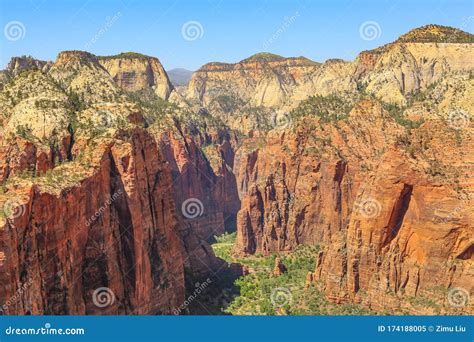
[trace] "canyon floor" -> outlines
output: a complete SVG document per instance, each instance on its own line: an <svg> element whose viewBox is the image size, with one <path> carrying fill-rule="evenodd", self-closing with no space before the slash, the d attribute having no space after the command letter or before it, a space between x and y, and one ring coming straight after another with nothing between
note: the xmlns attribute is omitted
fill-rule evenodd
<svg viewBox="0 0 474 342"><path fill-rule="evenodd" d="M223 314L242 315L361 315L376 314L376 312L365 309L362 305L352 304L335 304L327 301L323 293L318 290L316 286L305 283L307 274L315 269L315 263L320 247L300 245L296 250L283 255L277 254L266 256L260 254L238 257L232 255L232 250L235 245L235 233L230 233L217 238L217 242L212 246L216 255L226 261L243 265L247 274L239 278L235 283L237 289L233 288L224 289L224 293L235 294L225 299L222 309ZM279 263L287 269L280 274L275 269Z"/></svg>
<svg viewBox="0 0 474 342"><path fill-rule="evenodd" d="M353 303L337 304L327 300L325 294L318 289L318 284L307 283L307 274L314 270L317 257L322 247L302 245L291 252L283 253L275 253L266 256L260 254L238 257L234 256L232 252L235 245L235 232L217 237L217 242L212 244L215 254L228 262L242 264L246 270L246 274L236 280L234 286L225 287L217 298L219 299L215 304L220 306L220 314L243 315L409 315L410 311L405 311L395 308L388 303L379 311L371 310L361 303L357 304ZM447 291L440 286L431 297L410 297L405 299L417 310L422 311L430 310L436 314L443 312L453 314L462 314L463 310L453 309L449 303L439 304L447 296ZM200 314L209 314L208 308L203 303L204 310L200 310ZM279 265L283 265L285 271L280 273L276 270Z"/></svg>

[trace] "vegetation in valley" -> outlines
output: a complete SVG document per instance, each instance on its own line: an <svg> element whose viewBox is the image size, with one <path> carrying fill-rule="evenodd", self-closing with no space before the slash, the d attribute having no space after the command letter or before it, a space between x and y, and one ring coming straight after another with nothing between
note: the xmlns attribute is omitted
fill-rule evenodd
<svg viewBox="0 0 474 342"><path fill-rule="evenodd" d="M299 245L293 252L286 254L279 254L275 253L267 256L260 254L238 257L233 255L232 250L235 242L236 234L232 233L216 237L216 242L213 246L214 251L217 256L229 262L239 263L245 266L250 270L250 274L243 276L236 280L235 285L239 288L239 293L227 307L223 309L225 313L236 315L360 315L373 313L356 304L336 304L328 302L323 294L313 285L305 290L305 282L308 272L314 272L316 257L320 246ZM286 267L288 271L279 276L274 276L272 271L278 256Z"/></svg>

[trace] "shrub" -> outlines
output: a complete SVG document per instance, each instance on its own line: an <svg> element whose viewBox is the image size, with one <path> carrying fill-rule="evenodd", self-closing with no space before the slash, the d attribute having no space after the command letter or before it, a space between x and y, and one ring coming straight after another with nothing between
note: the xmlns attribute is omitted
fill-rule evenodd
<svg viewBox="0 0 474 342"><path fill-rule="evenodd" d="M325 122L336 121L346 119L353 106L353 100L347 100L335 95L324 96L318 95L315 96L311 96L307 99L301 102L297 108L290 112L290 116L297 118L307 116L318 116Z"/></svg>

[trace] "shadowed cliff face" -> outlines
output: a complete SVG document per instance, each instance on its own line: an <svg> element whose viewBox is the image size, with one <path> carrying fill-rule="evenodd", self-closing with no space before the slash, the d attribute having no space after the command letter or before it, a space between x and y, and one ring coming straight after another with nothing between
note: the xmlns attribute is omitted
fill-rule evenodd
<svg viewBox="0 0 474 342"><path fill-rule="evenodd" d="M236 216L240 206L240 202L237 192L235 176L231 170L233 159L233 150L227 136L222 137L205 135L196 139L180 129L175 133L167 133L161 138L160 151L166 158L171 169L173 177L172 195L176 204L180 229L193 233L187 247L197 256L189 259L193 273L205 275L209 273L209 269L217 270L223 267L222 261L216 259L208 243L214 240L214 236L223 234L226 230L234 232ZM201 150L203 141L216 152L214 169Z"/></svg>
<svg viewBox="0 0 474 342"><path fill-rule="evenodd" d="M259 144L263 147L249 153L244 147L240 151L240 168L237 172L242 200L242 209L239 213L236 252L247 253L293 250L299 244L317 244L327 240L345 227L357 194L361 185L369 176L369 169L375 167L381 151L394 142L396 134L403 131L395 122L380 106L370 101L366 101L358 104L346 120L342 120L335 124L312 118L305 119L297 128L272 132Z"/></svg>
<svg viewBox="0 0 474 342"><path fill-rule="evenodd" d="M171 193L163 191L172 186L171 172L157 152L157 148L150 136L143 132L137 131L123 138L121 146L114 144L99 147L96 151L99 161L96 168L76 185L52 194L35 185L25 188L24 200L21 204L22 215L14 215L14 219L7 221L2 228L2 246L11 252L2 268L2 281L9 285L2 288L1 298L10 298L19 292L19 299L7 309L9 314L87 314L110 313L168 313L184 299L184 276L183 261L184 255L177 229L174 204ZM115 297L114 303L103 309L94 304L93 294L95 290L106 286ZM29 284L24 291L18 291L24 283Z"/></svg>
<svg viewBox="0 0 474 342"><path fill-rule="evenodd" d="M220 96L230 96L239 99L245 103L249 102L252 106L279 106L284 104L285 98L290 96L298 87L303 86L310 81L311 74L316 72L318 64L305 58L282 58L276 55L274 59L262 59L260 55L256 55L236 64L211 63L204 66L194 73L188 86L189 97L194 97L203 102L204 105L209 105Z"/></svg>

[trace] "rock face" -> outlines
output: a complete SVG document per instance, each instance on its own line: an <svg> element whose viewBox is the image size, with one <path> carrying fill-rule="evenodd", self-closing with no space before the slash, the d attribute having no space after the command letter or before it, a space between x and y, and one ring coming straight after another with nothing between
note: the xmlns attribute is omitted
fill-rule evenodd
<svg viewBox="0 0 474 342"><path fill-rule="evenodd" d="M238 226L236 248L236 253L269 253L275 251L290 251L300 244L316 244L325 241L345 226L363 175L357 172L360 168L368 169L377 163L377 153L393 142L394 136L402 130L379 105L369 101L361 102L351 113L346 121L341 121L337 127L330 124L322 124L319 120L308 119L295 131L274 131L267 136L264 142L259 143L263 148L250 152L243 148L237 152L240 168L236 171L239 189L242 197L242 208L238 215ZM380 132L392 132L393 137ZM366 146L365 139L372 142ZM256 144L252 142L247 143L251 146Z"/></svg>
<svg viewBox="0 0 474 342"><path fill-rule="evenodd" d="M121 91L111 78L111 76L99 62L99 58L91 53L80 51L64 51L58 54L57 58L47 71L46 76L53 85L69 92L69 96L75 97L74 102L77 106L83 102L94 104L104 104L110 102L118 102L121 95ZM44 86L39 88L44 95ZM64 109L63 107L57 106Z"/></svg>
<svg viewBox="0 0 474 342"><path fill-rule="evenodd" d="M273 275L275 276L279 276L287 272L287 268L286 267L283 263L280 258L276 258L275 261L275 263L273 271Z"/></svg>
<svg viewBox="0 0 474 342"><path fill-rule="evenodd" d="M177 224L173 199L168 189L172 184L171 172L160 155L152 138L143 132L136 131L129 134L120 145L105 146L97 169L77 185L53 195L34 186L24 194L25 202L21 204L22 215L5 222L1 230L2 250L8 250L8 257L2 267L2 286L0 294L1 299L19 297L6 309L9 314L82 314L115 313L168 313L184 299L184 284L183 251L177 231ZM93 292L102 287L107 287L113 294L105 310L95 303L101 299Z"/></svg>
<svg viewBox="0 0 474 342"><path fill-rule="evenodd" d="M181 206L175 201L183 183L180 178L186 179L186 174L173 176L173 170L153 138L142 130L119 136L120 144L105 147L97 170L78 184L54 195L33 186L25 197L26 203L17 203L16 196L13 204L20 204L21 216L5 223L2 229L2 249L9 256L2 265L2 283L8 284L0 294L0 298L16 300L4 311L10 314L170 314L185 301L185 272L196 280L218 271L225 271L227 266L216 258L207 242L210 237L223 231L224 223L223 213L207 214L197 222L176 212ZM116 299L104 309L97 305L98 297L93 292L106 286ZM81 151L83 147L76 145L74 153ZM44 255L33 253L37 249L44 251ZM192 166L187 172L200 172ZM206 184L197 190L206 189Z"/></svg>
<svg viewBox="0 0 474 342"><path fill-rule="evenodd" d="M189 97L198 99L205 105L211 105L213 101L225 98L228 102L249 103L253 106L280 106L299 84L308 81L309 74L315 71L318 64L302 57L296 58L284 58L280 56L268 54L257 54L236 64L212 63L206 64L194 73L188 87Z"/></svg>
<svg viewBox="0 0 474 342"><path fill-rule="evenodd" d="M38 174L43 174L54 167L55 161L60 162L68 160L69 156L69 149L71 145L71 136L66 136L60 141L58 145L47 148L38 147L30 141L18 136L13 143L7 145L6 141L0 138L0 182L4 182L11 176L20 174L33 170Z"/></svg>
<svg viewBox="0 0 474 342"><path fill-rule="evenodd" d="M339 303L362 303L375 311L398 313L446 313L455 310L450 301L450 288L461 288L468 296L460 312L474 312L468 298L473 291L473 226L472 147L473 132L470 118L473 108L465 96L473 90L472 74L473 64L465 59L472 53L472 35L456 33L454 41L436 42L432 36L440 33L446 41L446 30L430 26L407 34L392 44L361 54L351 65L351 80L378 99L359 101L347 115L331 115L331 101L311 112L311 102L301 104L283 129L276 129L264 136L255 136L245 142L236 157L236 173L243 207L238 215L237 243L234 250L238 254L271 253L277 251L290 251L300 244L319 245L323 247L317 259L315 272L307 275L306 287L317 286L333 301ZM380 106L379 100L408 105L408 109L397 114ZM446 75L460 80L463 90L452 94ZM421 127L400 119L403 114L425 120ZM412 96L421 89L425 89L421 96ZM454 117L464 118L456 123Z"/></svg>
<svg viewBox="0 0 474 342"><path fill-rule="evenodd" d="M257 54L236 64L216 63L206 64L194 73L188 88L188 96L207 106L220 101L225 97L231 102L247 104L254 107L262 106L286 110L293 108L310 94L330 95L335 93L352 92L362 89L384 101L405 105L409 96L418 91L423 90L449 73L454 73L471 70L474 64L471 57L473 36L463 31L437 25L430 25L411 31L396 41L374 50L362 52L354 61L350 62L334 59L329 60L322 64L314 62L302 57L289 58L268 54Z"/></svg>
<svg viewBox="0 0 474 342"><path fill-rule="evenodd" d="M133 53L125 53L114 56L100 57L100 64L107 70L119 87L126 91L133 92L151 88L156 94L163 99L168 99L173 88L163 67L157 58Z"/></svg>
<svg viewBox="0 0 474 342"><path fill-rule="evenodd" d="M35 59L31 57L24 56L22 57L13 57L7 66L5 71L10 77L14 77L24 71L33 70L40 70L44 68L47 64L47 62Z"/></svg>
<svg viewBox="0 0 474 342"><path fill-rule="evenodd" d="M160 150L170 166L173 177L173 185L170 189L176 205L178 219L188 257L185 261L185 266L196 276L209 276L209 270L222 270L227 267L225 263L215 257L209 243L214 240L214 236L223 234L226 230L231 231L236 229L235 225L237 213L240 208L240 202L237 191L235 176L231 170L233 155L228 136L224 135L221 138L205 134L200 137L194 137L180 128L175 132L168 132L161 137ZM215 148L217 152L215 170L211 165L202 152L200 147L203 141L210 143L209 148Z"/></svg>
<svg viewBox="0 0 474 342"><path fill-rule="evenodd" d="M166 127L165 134L157 134L153 125L149 130L142 109L123 94L93 54L77 51L62 52L48 70L35 70L19 75L0 92L1 104L6 120L0 139L1 170L0 219L1 282L0 299L2 312L9 314L171 314L183 305L189 284L219 274L236 273L236 264L231 267L215 257L208 243L209 237L224 230L226 213L236 215L239 204L238 197L227 196L223 185L232 183L233 174L226 169L234 159L228 138L216 139L220 162L215 172L199 148L204 141L195 142L193 134L182 133L183 140L173 140L175 131L184 132L177 123ZM180 213L182 190L190 180L197 183L188 195L203 194L209 214L198 224ZM25 94L16 99L8 97L21 91ZM221 210L210 211L215 202ZM39 117L38 123L29 118Z"/></svg>
<svg viewBox="0 0 474 342"><path fill-rule="evenodd" d="M440 43L396 42L378 49L361 53L354 63L354 75L358 77L357 82L368 92L385 101L405 105L408 96L424 89L438 81L448 73L464 72L473 69L473 61L468 57L472 48L469 43Z"/></svg>
<svg viewBox="0 0 474 342"><path fill-rule="evenodd" d="M270 253L276 251L290 251L300 244L320 245L324 247L318 258L315 272L308 275L306 287L317 284L330 300L337 302L359 302L377 311L424 313L444 312L449 288L460 287L472 293L473 247L472 172L468 171L472 162L472 128L466 128L457 133L439 121L428 121L413 132L409 147L399 145L404 131L377 103L361 102L353 109L347 118L336 125L318 122L319 128L309 117L293 130L280 131L270 134L257 150L239 151L240 168L237 172L239 189L242 195L242 208L238 216L237 242L235 249L236 254ZM427 301L426 307L411 306L406 298L416 298ZM469 306L463 308L465 313L473 309Z"/></svg>
<svg viewBox="0 0 474 342"><path fill-rule="evenodd" d="M363 210L353 211L346 228L331 239L326 250L320 257L314 276L324 284L323 288L331 299L338 301L361 301L377 311L400 309L414 311L403 299L418 297L432 300L437 303L446 303L446 289L457 287L472 291L473 265L472 251L474 247L472 197L472 173L466 172L459 181L463 186L463 190L455 189L452 183L444 183L438 179L434 180L418 169L397 150L390 149L384 155L371 180L366 183L357 196L356 203L366 203ZM421 127L420 135L432 135L430 143L442 157L443 162L453 165L459 170L468 170L472 161L472 139L472 129L465 134L467 150L462 151L456 148L455 138L435 123ZM441 310L434 305L428 305L415 311L435 313ZM465 311L473 312L468 302ZM443 154L441 149L450 149Z"/></svg>

